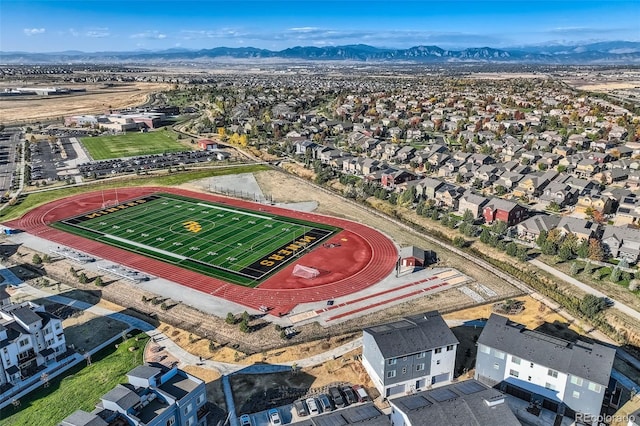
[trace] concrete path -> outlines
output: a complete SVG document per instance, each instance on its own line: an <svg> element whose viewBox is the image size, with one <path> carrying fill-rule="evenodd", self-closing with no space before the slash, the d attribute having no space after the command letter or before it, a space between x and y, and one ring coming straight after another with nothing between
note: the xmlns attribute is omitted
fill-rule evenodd
<svg viewBox="0 0 640 426"><path fill-rule="evenodd" d="M609 299L613 302L613 307L625 314L637 320L640 320L640 313L634 309L618 301L584 283L536 259L529 260L529 262L535 266L549 273L562 280L579 288L586 293L594 295L597 297L605 297Z"/></svg>

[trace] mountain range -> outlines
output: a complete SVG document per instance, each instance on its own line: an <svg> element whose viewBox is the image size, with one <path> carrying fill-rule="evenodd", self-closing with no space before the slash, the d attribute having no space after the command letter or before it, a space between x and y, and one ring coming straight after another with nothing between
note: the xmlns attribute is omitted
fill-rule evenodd
<svg viewBox="0 0 640 426"><path fill-rule="evenodd" d="M312 61L403 62L422 63L475 62L511 63L563 64L640 64L640 42L612 41L579 45L562 45L558 44L499 49L489 47L471 48L459 50L448 50L435 46L417 46L405 49L380 48L362 44L354 45L320 47L300 46L277 51L247 47L234 48L224 47L196 50L177 48L158 51L107 52L91 52L69 51L49 53L0 52L0 63L5 64L113 63L154 64L227 61L232 60L254 62L263 60L278 61Z"/></svg>

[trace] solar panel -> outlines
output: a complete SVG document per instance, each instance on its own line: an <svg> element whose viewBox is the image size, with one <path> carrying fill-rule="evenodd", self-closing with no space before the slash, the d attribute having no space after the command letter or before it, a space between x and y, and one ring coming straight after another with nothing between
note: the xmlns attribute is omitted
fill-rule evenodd
<svg viewBox="0 0 640 426"><path fill-rule="evenodd" d="M459 383L455 385L455 389L461 392L466 395L468 395L479 392L486 389L483 385L475 381L465 381Z"/></svg>
<svg viewBox="0 0 640 426"><path fill-rule="evenodd" d="M402 403L407 409L411 410L415 410L421 408L427 407L432 405L432 403L423 397L419 395L415 395L402 399Z"/></svg>
<svg viewBox="0 0 640 426"><path fill-rule="evenodd" d="M367 420L373 419L381 415L380 411L372 404L367 404L369 405L360 406L349 409L344 411L341 415L350 423L354 423L361 422Z"/></svg>
<svg viewBox="0 0 640 426"><path fill-rule="evenodd" d="M449 389L441 388L442 389L437 389L430 391L429 391L428 395L432 398L438 402L443 402L448 400L453 399L458 397L458 394Z"/></svg>

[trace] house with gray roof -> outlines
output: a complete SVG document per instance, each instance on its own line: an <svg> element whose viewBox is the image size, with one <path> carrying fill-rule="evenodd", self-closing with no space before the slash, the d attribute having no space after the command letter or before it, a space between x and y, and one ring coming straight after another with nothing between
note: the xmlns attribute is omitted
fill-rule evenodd
<svg viewBox="0 0 640 426"><path fill-rule="evenodd" d="M422 314L406 317L398 321L369 327L363 330L363 348L362 363L382 397L390 398L434 386L440 386L451 382L453 378L456 352L458 341L437 311L432 311Z"/></svg>
<svg viewBox="0 0 640 426"><path fill-rule="evenodd" d="M5 291L4 287L0 287L0 393L19 388L26 381L48 368L58 367L60 362L73 355L72 351L68 352L61 319L46 311L44 307L31 302L12 303L9 294Z"/></svg>
<svg viewBox="0 0 640 426"><path fill-rule="evenodd" d="M533 241L539 236L542 231L548 232L554 229L558 229L562 235L572 234L576 236L578 240L587 240L597 235L599 230L599 225L597 222L569 216L547 215L535 215L518 224L516 228L519 237L524 240Z"/></svg>
<svg viewBox="0 0 640 426"><path fill-rule="evenodd" d="M130 383L120 384L104 395L91 413L79 409L62 421L58 426L84 426L127 425L166 426L206 426L209 409L207 402L205 385L203 381L175 367L169 368L160 364L144 364L133 369L126 375Z"/></svg>
<svg viewBox="0 0 640 426"><path fill-rule="evenodd" d="M572 418L578 413L585 415L599 415L609 382L615 355L615 349L596 342L590 343L580 340L571 342L529 329L500 315L492 314L479 337L475 376L476 380L527 401L537 402L544 408Z"/></svg>
<svg viewBox="0 0 640 426"><path fill-rule="evenodd" d="M463 215L467 209L472 213L474 218L479 218L482 214L482 209L489 201L489 199L483 196L474 193L470 191L466 191L460 198L458 202L458 212Z"/></svg>
<svg viewBox="0 0 640 426"><path fill-rule="evenodd" d="M362 405L354 405L340 410L327 412L317 416L312 416L300 421L295 422L290 424L297 426L345 426L349 425L368 426L388 426L392 425L389 417L373 404L370 402Z"/></svg>
<svg viewBox="0 0 640 426"><path fill-rule="evenodd" d="M485 425L517 426L521 424L509 407L504 394L475 380L468 380L440 387L432 390L428 390L390 400L391 409L391 421L394 426L420 426L443 425L452 426Z"/></svg>
<svg viewBox="0 0 640 426"><path fill-rule="evenodd" d="M612 257L619 259L623 259L630 263L637 263L640 256L640 229L623 226L617 226L605 225L601 239L602 244Z"/></svg>

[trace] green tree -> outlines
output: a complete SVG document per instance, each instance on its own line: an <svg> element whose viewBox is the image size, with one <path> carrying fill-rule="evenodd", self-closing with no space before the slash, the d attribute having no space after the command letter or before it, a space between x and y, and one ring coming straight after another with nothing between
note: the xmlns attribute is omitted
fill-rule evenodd
<svg viewBox="0 0 640 426"><path fill-rule="evenodd" d="M394 192L393 192L389 194L389 196L388 200L390 204L395 205L397 204L398 196L398 194Z"/></svg>
<svg viewBox="0 0 640 426"><path fill-rule="evenodd" d="M546 230L541 230L539 235L536 239L536 244L539 248L540 247L545 243L547 239L548 233Z"/></svg>
<svg viewBox="0 0 640 426"><path fill-rule="evenodd" d="M517 258L522 261L526 261L528 258L528 248L525 246L520 246L518 247Z"/></svg>
<svg viewBox="0 0 640 426"><path fill-rule="evenodd" d="M457 236L453 239L453 243L456 247L463 248L466 244L466 240L463 238L465 237Z"/></svg>
<svg viewBox="0 0 640 426"><path fill-rule="evenodd" d="M495 233L499 235L504 235L508 227L507 223L501 220L497 220L491 227L491 230Z"/></svg>
<svg viewBox="0 0 640 426"><path fill-rule="evenodd" d="M568 246L563 244L560 247L557 254L559 260L563 262L570 260L573 254L571 248Z"/></svg>
<svg viewBox="0 0 640 426"><path fill-rule="evenodd" d="M619 281L620 281L621 272L620 268L616 266L617 267L614 267L611 273L609 278L611 282L616 283Z"/></svg>
<svg viewBox="0 0 640 426"><path fill-rule="evenodd" d="M101 287L104 285L104 284L101 277L99 275L95 280L94 282L96 286Z"/></svg>
<svg viewBox="0 0 640 426"><path fill-rule="evenodd" d="M473 214L470 209L465 209L464 213L463 213L462 221L468 224L474 222L475 218Z"/></svg>
<svg viewBox="0 0 640 426"><path fill-rule="evenodd" d="M415 200L416 194L416 190L415 186L411 186L400 195L398 202L399 205L401 205L405 206L413 204Z"/></svg>
<svg viewBox="0 0 640 426"><path fill-rule="evenodd" d="M43 262L41 257L40 257L37 253L33 255L32 259L32 263L36 265L41 265L42 263Z"/></svg>
<svg viewBox="0 0 640 426"><path fill-rule="evenodd" d="M512 241L513 242L509 242L506 246L506 253L510 256L514 257L517 256L518 248L517 244Z"/></svg>
<svg viewBox="0 0 640 426"><path fill-rule="evenodd" d="M241 319L242 317L242 321L244 321L248 323L250 319L250 314L246 311L245 310L242 314Z"/></svg>
<svg viewBox="0 0 640 426"><path fill-rule="evenodd" d="M591 294L586 294L580 302L579 309L586 317L591 318L595 316L602 311L607 308L606 299L597 297Z"/></svg>
<svg viewBox="0 0 640 426"><path fill-rule="evenodd" d="M44 254L42 257L42 262L45 263L51 263L51 258L48 254Z"/></svg>
<svg viewBox="0 0 640 426"><path fill-rule="evenodd" d="M243 319L240 323L239 326L239 330L244 333L248 333L251 331L249 326L248 322Z"/></svg>
<svg viewBox="0 0 640 426"><path fill-rule="evenodd" d="M548 208L550 211L555 212L559 212L561 208L559 204L557 202L553 201L549 204Z"/></svg>
<svg viewBox="0 0 640 426"><path fill-rule="evenodd" d="M230 312L229 312L226 317L225 322L232 325L236 323L236 318L234 314Z"/></svg>
<svg viewBox="0 0 640 426"><path fill-rule="evenodd" d="M580 269L580 268L577 262L572 262L570 269L570 275L574 276L577 275Z"/></svg>
<svg viewBox="0 0 640 426"><path fill-rule="evenodd" d="M78 280L81 284L85 284L88 282L88 278L86 274L83 272L78 275Z"/></svg>
<svg viewBox="0 0 640 426"><path fill-rule="evenodd" d="M576 254L579 258L584 259L588 257L589 253L589 242L585 240L578 245L576 250Z"/></svg>
<svg viewBox="0 0 640 426"><path fill-rule="evenodd" d="M507 188L502 185L497 185L495 188L495 194L499 196L502 196L506 194L507 192Z"/></svg>
<svg viewBox="0 0 640 426"><path fill-rule="evenodd" d="M484 228L480 235L480 241L485 244L489 244L491 237L492 234L491 233L487 228Z"/></svg>

